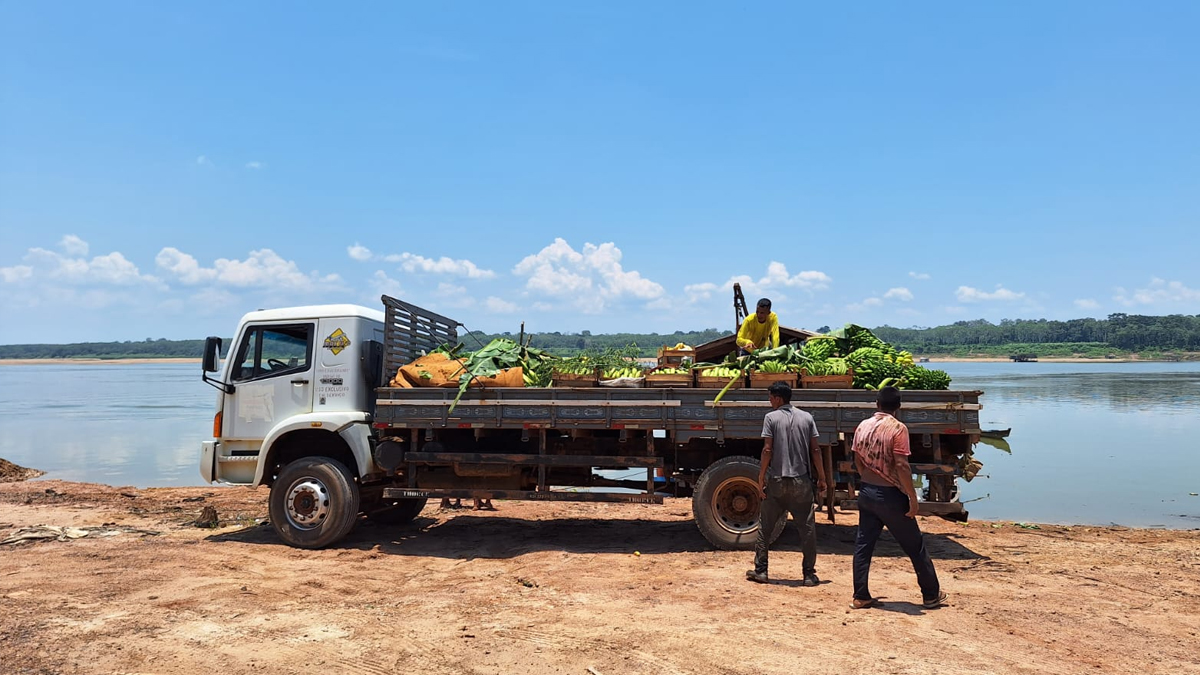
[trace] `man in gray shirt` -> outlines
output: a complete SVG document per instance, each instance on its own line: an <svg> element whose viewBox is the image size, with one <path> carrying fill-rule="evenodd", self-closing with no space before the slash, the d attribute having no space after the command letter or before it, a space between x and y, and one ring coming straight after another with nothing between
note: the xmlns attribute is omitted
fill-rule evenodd
<svg viewBox="0 0 1200 675"><path fill-rule="evenodd" d="M762 433L764 444L758 481L761 499L759 530L756 543L754 569L746 571L747 579L761 583L768 583L768 549L770 537L780 519L790 512L800 530L803 555L802 564L804 586L817 586L820 582L815 571L816 552L815 521L812 508L815 500L812 477L815 472L818 494L827 488L819 447L819 437L813 417L809 413L791 407L791 387L783 382L776 382L767 389L772 410L766 414Z"/></svg>

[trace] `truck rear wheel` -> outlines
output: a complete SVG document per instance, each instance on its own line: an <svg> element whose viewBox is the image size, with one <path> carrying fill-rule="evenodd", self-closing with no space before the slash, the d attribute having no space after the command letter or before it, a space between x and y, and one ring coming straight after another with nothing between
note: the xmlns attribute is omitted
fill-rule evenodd
<svg viewBox="0 0 1200 675"><path fill-rule="evenodd" d="M698 528L705 538L717 548L725 550L753 550L758 534L761 499L757 481L760 464L758 460L747 456L730 456L714 462L701 474L693 493L693 515ZM780 537L786 524L786 517L780 519L770 538L772 543Z"/></svg>
<svg viewBox="0 0 1200 675"><path fill-rule="evenodd" d="M296 547L314 549L330 545L345 536L353 527L358 516L360 499L358 488L349 471L341 462L327 457L306 457L288 464L281 470L272 487L269 500L270 519L275 530L286 543Z"/></svg>
<svg viewBox="0 0 1200 675"><path fill-rule="evenodd" d="M404 498L406 499L385 500L374 505L372 509L367 512L367 517L380 525L387 526L395 526L410 523L421 513L427 502L427 498Z"/></svg>

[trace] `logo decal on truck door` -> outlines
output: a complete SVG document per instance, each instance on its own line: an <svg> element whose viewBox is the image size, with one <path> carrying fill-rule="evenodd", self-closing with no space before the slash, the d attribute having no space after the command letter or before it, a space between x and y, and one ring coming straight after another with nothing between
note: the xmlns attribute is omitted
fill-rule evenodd
<svg viewBox="0 0 1200 675"><path fill-rule="evenodd" d="M334 355L338 355L342 351L350 346L351 342L339 327L329 336L325 338L323 345L324 349L329 349Z"/></svg>

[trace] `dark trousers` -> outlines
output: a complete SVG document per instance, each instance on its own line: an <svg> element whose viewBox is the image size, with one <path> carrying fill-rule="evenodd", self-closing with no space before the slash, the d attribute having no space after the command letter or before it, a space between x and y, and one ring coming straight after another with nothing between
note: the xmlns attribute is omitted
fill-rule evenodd
<svg viewBox="0 0 1200 675"><path fill-rule="evenodd" d="M755 572L766 573L768 569L768 550L770 534L774 532L780 517L786 518L786 514L790 512L800 531L802 550L802 569L805 574L815 571L816 550L815 529L815 519L813 513L814 490L811 480L807 476L799 478L772 478L768 480L766 488L767 495L760 508L760 525L755 546Z"/></svg>
<svg viewBox="0 0 1200 675"><path fill-rule="evenodd" d="M911 560L924 600L931 600L938 597L940 590L939 582L916 519L906 516L909 504L908 496L897 487L862 484L858 498L859 521L853 561L854 599L867 600L872 598L868 588L869 571L875 545L885 525L904 552Z"/></svg>

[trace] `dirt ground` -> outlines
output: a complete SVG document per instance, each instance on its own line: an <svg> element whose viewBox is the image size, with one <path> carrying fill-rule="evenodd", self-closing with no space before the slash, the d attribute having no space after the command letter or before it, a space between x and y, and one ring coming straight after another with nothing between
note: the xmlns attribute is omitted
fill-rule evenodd
<svg viewBox="0 0 1200 675"><path fill-rule="evenodd" d="M136 489L54 481L0 483L0 541L34 525L65 526L63 537L0 545L0 671L8 675L59 673L377 673L484 674L785 673L1200 673L1200 532L987 523L956 524L923 517L929 548L951 602L942 609L923 611L911 567L889 538L876 553L871 588L886 601L882 609L849 610L854 513L838 513L836 526L818 514L821 587L801 588L797 531L790 526L772 560L770 586L744 581L752 553L713 551L690 520L690 503L680 499L661 506L497 502L498 511L440 510L432 502L413 524L388 528L363 521L346 540L324 551L296 550L281 543L265 521L267 491L238 488ZM222 523L215 530L191 526L205 505L216 507Z"/></svg>

